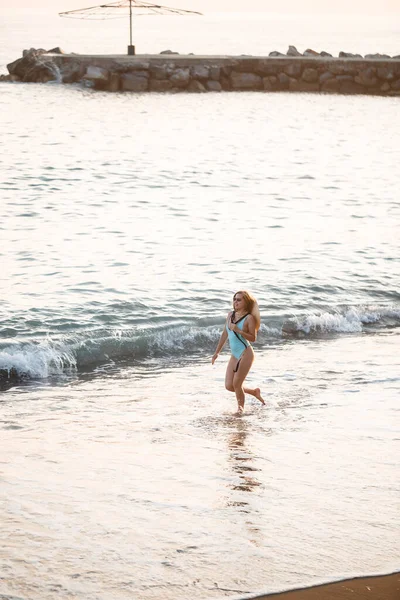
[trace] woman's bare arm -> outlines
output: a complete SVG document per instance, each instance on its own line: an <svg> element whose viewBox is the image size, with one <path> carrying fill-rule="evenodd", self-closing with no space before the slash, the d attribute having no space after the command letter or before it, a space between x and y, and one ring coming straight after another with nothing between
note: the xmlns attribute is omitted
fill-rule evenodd
<svg viewBox="0 0 400 600"><path fill-rule="evenodd" d="M222 332L215 352L212 358L212 363L213 365L223 347L227 339L228 335L225 325L224 328Z"/></svg>

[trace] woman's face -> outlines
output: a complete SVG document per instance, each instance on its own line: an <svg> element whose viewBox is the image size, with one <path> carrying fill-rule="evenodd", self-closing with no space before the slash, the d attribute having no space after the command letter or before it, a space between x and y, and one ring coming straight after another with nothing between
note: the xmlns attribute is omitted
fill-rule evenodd
<svg viewBox="0 0 400 600"><path fill-rule="evenodd" d="M242 294L240 293L236 293L233 299L233 307L236 312L240 312L245 309L245 301Z"/></svg>

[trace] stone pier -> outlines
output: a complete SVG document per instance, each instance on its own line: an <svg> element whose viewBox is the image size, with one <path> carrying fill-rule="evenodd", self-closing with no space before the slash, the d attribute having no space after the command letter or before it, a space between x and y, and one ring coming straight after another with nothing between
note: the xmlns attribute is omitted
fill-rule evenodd
<svg viewBox="0 0 400 600"><path fill-rule="evenodd" d="M400 56L392 58L384 55L368 55L364 57L343 53L338 57L309 50L302 55L293 51L290 55L290 47L287 56L274 51L268 56L203 56L168 53L156 55L89 55L67 54L56 48L50 51L32 49L24 52L23 57L8 65L9 75L2 78L15 81L44 82L55 80L65 84L76 83L99 90L114 92L164 92L173 93L190 92L194 93L240 91L275 92L279 91L300 92L320 92L346 94L368 94L390 96L400 96Z"/></svg>

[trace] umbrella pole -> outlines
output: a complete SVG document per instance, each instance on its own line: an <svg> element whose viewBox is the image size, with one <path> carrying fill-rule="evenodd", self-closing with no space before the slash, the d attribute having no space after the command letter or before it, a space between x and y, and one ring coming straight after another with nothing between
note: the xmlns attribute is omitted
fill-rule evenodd
<svg viewBox="0 0 400 600"><path fill-rule="evenodd" d="M130 20L130 44L128 47L128 55L135 55L135 47L136 46L132 45L132 0L129 0L130 16L129 14Z"/></svg>

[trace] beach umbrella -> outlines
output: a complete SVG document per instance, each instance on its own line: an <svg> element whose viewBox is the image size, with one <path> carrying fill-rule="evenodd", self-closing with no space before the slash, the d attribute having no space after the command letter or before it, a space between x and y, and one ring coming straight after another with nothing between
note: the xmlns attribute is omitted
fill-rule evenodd
<svg viewBox="0 0 400 600"><path fill-rule="evenodd" d="M158 15L171 14L182 15L195 14L200 15L203 13L154 4L139 0L121 0L121 1L59 13L59 16L64 17L71 18L100 20L114 18L123 18L129 15L130 38L130 42L128 46L128 55L135 55L135 47L132 43L132 27L133 13L140 15Z"/></svg>

